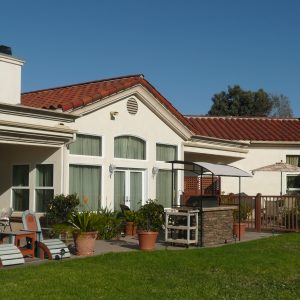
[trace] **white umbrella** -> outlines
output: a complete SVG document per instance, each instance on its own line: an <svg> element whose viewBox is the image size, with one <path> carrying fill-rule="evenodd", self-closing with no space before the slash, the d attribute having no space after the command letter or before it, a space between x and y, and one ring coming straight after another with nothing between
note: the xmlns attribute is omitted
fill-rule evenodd
<svg viewBox="0 0 300 300"><path fill-rule="evenodd" d="M300 167L286 163L282 162L277 162L277 163L265 166L252 170L253 175L255 171L265 171L280 172L281 174L281 190L280 195L282 195L282 173L285 172L300 172Z"/></svg>

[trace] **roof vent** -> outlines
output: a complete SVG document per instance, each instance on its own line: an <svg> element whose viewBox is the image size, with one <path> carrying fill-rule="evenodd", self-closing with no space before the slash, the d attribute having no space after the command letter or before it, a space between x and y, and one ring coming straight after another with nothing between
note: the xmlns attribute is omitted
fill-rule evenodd
<svg viewBox="0 0 300 300"><path fill-rule="evenodd" d="M136 100L132 98L128 100L127 103L127 110L129 114L135 115L138 111L138 104Z"/></svg>
<svg viewBox="0 0 300 300"><path fill-rule="evenodd" d="M0 45L0 53L2 53L8 55L12 55L11 47L6 46L4 45Z"/></svg>

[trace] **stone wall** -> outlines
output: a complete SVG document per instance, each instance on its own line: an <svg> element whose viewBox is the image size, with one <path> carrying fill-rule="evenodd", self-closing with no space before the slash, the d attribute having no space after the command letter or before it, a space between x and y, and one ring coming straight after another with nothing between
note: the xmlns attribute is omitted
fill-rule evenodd
<svg viewBox="0 0 300 300"><path fill-rule="evenodd" d="M202 242L203 242L202 246L210 246L220 244L228 243L233 241L233 236L232 232L233 228L233 210L237 207L216 207L212 208L203 208L203 223L201 220L201 214L199 214L199 242L201 242L201 221L203 226L202 233L203 237Z"/></svg>

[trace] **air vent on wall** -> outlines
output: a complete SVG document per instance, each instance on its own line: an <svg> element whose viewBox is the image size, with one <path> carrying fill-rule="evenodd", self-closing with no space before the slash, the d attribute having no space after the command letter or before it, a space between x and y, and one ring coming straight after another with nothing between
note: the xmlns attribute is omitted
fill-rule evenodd
<svg viewBox="0 0 300 300"><path fill-rule="evenodd" d="M131 98L131 100L130 98L127 102L127 110L129 114L135 115L138 111L138 104L136 100Z"/></svg>

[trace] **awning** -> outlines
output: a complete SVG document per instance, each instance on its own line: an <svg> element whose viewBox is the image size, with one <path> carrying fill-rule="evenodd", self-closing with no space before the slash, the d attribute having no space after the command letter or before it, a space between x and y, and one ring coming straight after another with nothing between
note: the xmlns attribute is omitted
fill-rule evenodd
<svg viewBox="0 0 300 300"><path fill-rule="evenodd" d="M222 164L216 164L205 162L197 162L181 161L177 160L175 161L168 161L168 163L183 165L187 165L191 166L187 169L183 169L188 170L194 172L200 175L206 173L207 171L211 173L216 176L240 177L252 177L252 175L236 167L231 166Z"/></svg>

